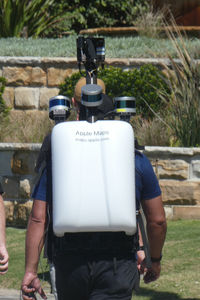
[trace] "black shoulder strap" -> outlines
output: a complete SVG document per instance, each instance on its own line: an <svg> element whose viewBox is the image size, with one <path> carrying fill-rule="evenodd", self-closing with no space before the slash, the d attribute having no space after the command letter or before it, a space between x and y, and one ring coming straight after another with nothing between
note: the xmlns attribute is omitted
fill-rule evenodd
<svg viewBox="0 0 200 300"><path fill-rule="evenodd" d="M44 170L47 166L49 160L51 160L51 133L44 138L36 163L36 165L34 170L36 174L36 175L33 182L35 186L37 185L42 175Z"/></svg>
<svg viewBox="0 0 200 300"><path fill-rule="evenodd" d="M1 183L0 184L0 195L4 193L3 190Z"/></svg>
<svg viewBox="0 0 200 300"><path fill-rule="evenodd" d="M51 133L44 138L39 154L36 164L35 171L38 173L45 162L45 164L50 158L51 160Z"/></svg>
<svg viewBox="0 0 200 300"><path fill-rule="evenodd" d="M137 221L139 226L142 237L144 248L146 262L147 268L151 268L151 261L149 245L145 229L144 224L144 220L140 211L138 211L137 217Z"/></svg>
<svg viewBox="0 0 200 300"><path fill-rule="evenodd" d="M49 223L47 235L47 254L49 261L53 261L53 256L55 252L54 250L56 239L56 237L53 232L53 220L52 216L53 212L52 201L52 172L51 153L51 136L49 136L46 144L47 148L43 148L48 151L46 153L45 151L46 162L47 180L46 195L48 203L48 213Z"/></svg>

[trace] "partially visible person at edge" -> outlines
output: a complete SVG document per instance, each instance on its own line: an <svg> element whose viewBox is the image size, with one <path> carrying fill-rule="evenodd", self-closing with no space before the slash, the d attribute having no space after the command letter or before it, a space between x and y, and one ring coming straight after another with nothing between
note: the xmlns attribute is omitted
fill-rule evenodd
<svg viewBox="0 0 200 300"><path fill-rule="evenodd" d="M64 238L58 238L53 235L52 226L52 208L51 164L50 136L49 134L43 144L41 150L41 157L45 156L46 160L46 166L43 170L40 179L33 192L32 196L34 201L32 211L29 220L26 238L26 248L25 273L21 287L23 299L26 300L34 299L33 293L38 292L43 299L47 298L41 286L37 273L39 257L45 241L45 233L47 228L48 258L55 265L56 275L56 287L59 300L105 300L112 299L131 300L133 291L137 289L139 285L139 272L144 275L144 282L149 283L158 279L160 275L161 269L162 248L164 244L166 232L166 223L165 214L162 202L161 191L156 176L150 163L146 156L138 151L135 151L136 187L136 202L137 210L142 205L147 224L147 232L152 262L151 268L147 268L143 251L138 251L137 235L132 236L128 236L121 232L119 233L104 232L98 233L66 233ZM78 117L81 121L85 119L84 109L80 103L80 92L81 86L85 84L85 80L81 79L76 85L74 102L78 109ZM107 112L113 110L112 100L104 95L103 105L99 107L98 118L102 119ZM104 85L99 79L98 84L103 85L104 89Z"/></svg>
<svg viewBox="0 0 200 300"><path fill-rule="evenodd" d="M0 274L2 275L6 273L8 269L8 262L9 258L8 253L6 247L6 240L5 225L6 221L4 205L3 200L2 194L3 196L3 190L1 184L0 185Z"/></svg>

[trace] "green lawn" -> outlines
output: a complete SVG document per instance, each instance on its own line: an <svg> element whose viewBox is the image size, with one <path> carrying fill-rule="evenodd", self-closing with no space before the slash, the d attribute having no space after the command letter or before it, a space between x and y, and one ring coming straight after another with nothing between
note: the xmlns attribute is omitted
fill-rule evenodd
<svg viewBox="0 0 200 300"><path fill-rule="evenodd" d="M168 221L168 228L167 237L163 253L162 270L161 278L153 284L146 285L141 282L140 292L132 299L141 300L175 300L182 299L193 300L200 299L200 220L180 220L176 221ZM10 258L9 272L4 276L0 276L0 288L14 288L19 289L24 270L24 253L25 229L7 228L7 241ZM39 275L42 278L43 284L47 291L49 290L48 275L48 267L45 259L41 259Z"/></svg>
<svg viewBox="0 0 200 300"><path fill-rule="evenodd" d="M200 220L180 220L178 221L172 221L168 222L168 228L167 237L163 253L162 268L161 276L157 282L146 285L142 282L140 291L134 299L141 300L156 300L160 299L165 300L189 299L188 300L200 299Z"/></svg>
<svg viewBox="0 0 200 300"><path fill-rule="evenodd" d="M24 229L14 228L9 227L7 230L6 236L7 240L7 246L9 254L10 259L9 262L9 269L6 275L2 276L0 276L0 288L4 288L19 289L21 284L21 281L23 277L24 273L24 268L25 246L25 238L26 230ZM45 279L43 283L45 287L49 289L49 285L48 280L49 280L48 271L47 260L43 258L42 254L41 257L39 269L39 276L41 280Z"/></svg>

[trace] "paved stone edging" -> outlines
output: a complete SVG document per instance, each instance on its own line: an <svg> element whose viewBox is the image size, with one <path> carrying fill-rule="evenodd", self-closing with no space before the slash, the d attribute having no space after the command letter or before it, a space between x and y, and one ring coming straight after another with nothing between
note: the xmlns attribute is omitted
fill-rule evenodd
<svg viewBox="0 0 200 300"><path fill-rule="evenodd" d="M36 66L57 66L64 68L72 66L77 68L78 70L78 66L76 57L36 57L30 56L22 57L0 56L0 67L5 66L25 66L29 65ZM105 64L111 65L115 65L115 64L119 65L132 66L140 66L146 64L161 65L166 64L170 65L170 60L167 58L106 58L105 60ZM200 64L200 59L196 59L196 63ZM179 59L175 59L176 63L181 61Z"/></svg>
<svg viewBox="0 0 200 300"><path fill-rule="evenodd" d="M171 220L184 219L196 219L200 220L200 205L196 206L182 205L174 205L168 206L170 205L165 205L164 208L165 208L166 218Z"/></svg>
<svg viewBox="0 0 200 300"><path fill-rule="evenodd" d="M145 151L144 149L145 154L150 155L171 155L182 155L187 156L200 155L200 147L189 147L191 148L185 147L179 147L151 146L145 146ZM0 143L0 151L3 150L39 150L41 146L41 143Z"/></svg>
<svg viewBox="0 0 200 300"><path fill-rule="evenodd" d="M19 150L24 151L22 150L35 151L39 151L39 150L41 147L41 143L0 143L0 151L3 150L9 150L14 151Z"/></svg>
<svg viewBox="0 0 200 300"><path fill-rule="evenodd" d="M125 34L138 34L138 33L140 30L140 28L133 26L130 26L126 27L106 27L90 28L82 30L81 30L79 34L84 34L93 35L97 34L108 35L121 35L121 36ZM178 26L177 28L172 26L165 26L161 27L157 27L157 30L160 32L164 33L168 31L177 32L177 30L184 33L186 32L189 33L198 32L198 34L200 30L200 26Z"/></svg>
<svg viewBox="0 0 200 300"><path fill-rule="evenodd" d="M144 151L147 155L150 154L154 156L160 156L160 154L163 156L175 155L182 156L191 156L200 155L200 148L196 147L190 147L192 148L184 147L169 147L151 146L145 146L145 151Z"/></svg>

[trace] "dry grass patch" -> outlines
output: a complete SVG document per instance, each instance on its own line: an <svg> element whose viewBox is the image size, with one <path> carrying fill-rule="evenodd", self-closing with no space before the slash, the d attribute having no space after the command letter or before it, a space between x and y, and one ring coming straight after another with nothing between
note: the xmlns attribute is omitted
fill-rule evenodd
<svg viewBox="0 0 200 300"><path fill-rule="evenodd" d="M149 146L171 146L171 143L172 137L170 128L163 123L163 121L160 121L156 116L154 119L150 120L143 119L139 116L138 116L131 118L131 123L133 127L135 135L137 138L139 142L139 144Z"/></svg>
<svg viewBox="0 0 200 300"><path fill-rule="evenodd" d="M8 117L1 120L0 125L0 142L13 143L41 143L44 137L51 129L54 123L50 121L47 111L11 111Z"/></svg>

